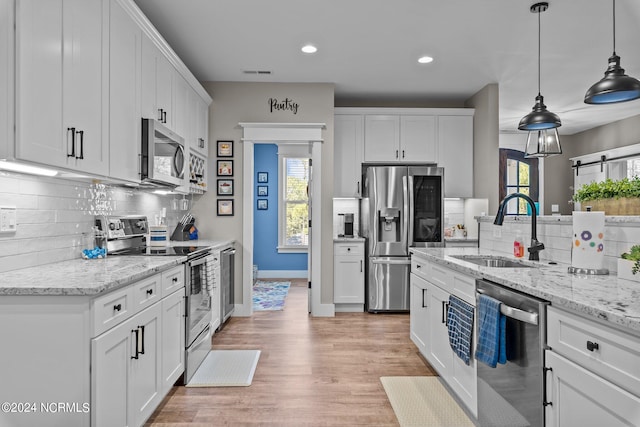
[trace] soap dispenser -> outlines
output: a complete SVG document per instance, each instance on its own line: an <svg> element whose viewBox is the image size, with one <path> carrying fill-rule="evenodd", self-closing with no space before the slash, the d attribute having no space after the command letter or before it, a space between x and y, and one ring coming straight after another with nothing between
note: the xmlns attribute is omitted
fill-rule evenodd
<svg viewBox="0 0 640 427"><path fill-rule="evenodd" d="M513 248L513 253L516 258L522 258L524 255L524 244L521 231L518 230L516 233L516 237L514 241Z"/></svg>

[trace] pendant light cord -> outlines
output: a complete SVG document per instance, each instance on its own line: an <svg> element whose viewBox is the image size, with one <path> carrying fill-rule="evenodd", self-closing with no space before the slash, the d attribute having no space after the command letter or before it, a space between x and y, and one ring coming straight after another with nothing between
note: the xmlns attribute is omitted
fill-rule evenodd
<svg viewBox="0 0 640 427"><path fill-rule="evenodd" d="M540 64L541 60L540 61L541 55L541 23L540 25L541 20L540 17L541 11L539 8L537 12L538 16L538 96L542 95L541 94L540 86L541 76L540 78L541 72L541 68Z"/></svg>
<svg viewBox="0 0 640 427"><path fill-rule="evenodd" d="M615 11L616 7L615 8L616 2L617 1L613 0L613 55L616 55L616 24L615 19L616 21L616 15Z"/></svg>

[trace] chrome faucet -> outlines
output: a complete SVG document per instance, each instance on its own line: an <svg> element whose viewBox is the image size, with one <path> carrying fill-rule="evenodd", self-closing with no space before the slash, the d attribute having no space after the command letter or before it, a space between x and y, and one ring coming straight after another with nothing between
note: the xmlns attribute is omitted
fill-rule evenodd
<svg viewBox="0 0 640 427"><path fill-rule="evenodd" d="M539 252L544 249L544 244L537 240L536 227L536 209L534 201L527 195L520 193L512 193L504 198L500 203L496 217L494 221L494 225L502 226L506 210L506 206L508 201L514 198L521 198L525 200L529 203L532 212L531 221L531 245L528 249L529 255L529 260L539 260Z"/></svg>

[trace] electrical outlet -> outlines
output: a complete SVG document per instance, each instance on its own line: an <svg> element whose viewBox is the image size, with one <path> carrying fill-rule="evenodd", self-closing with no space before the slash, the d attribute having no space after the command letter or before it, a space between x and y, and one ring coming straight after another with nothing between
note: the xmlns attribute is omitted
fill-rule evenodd
<svg viewBox="0 0 640 427"><path fill-rule="evenodd" d="M493 228L493 237L496 238L501 238L502 236L502 227L500 226L494 225Z"/></svg>
<svg viewBox="0 0 640 427"><path fill-rule="evenodd" d="M10 233L15 232L17 228L16 215L16 207L0 207L0 232L5 232Z"/></svg>

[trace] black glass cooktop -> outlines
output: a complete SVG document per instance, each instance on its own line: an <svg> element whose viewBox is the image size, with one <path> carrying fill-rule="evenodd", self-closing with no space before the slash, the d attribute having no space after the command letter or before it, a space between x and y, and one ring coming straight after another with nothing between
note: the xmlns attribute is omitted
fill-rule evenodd
<svg viewBox="0 0 640 427"><path fill-rule="evenodd" d="M143 246L141 247L129 248L109 253L109 255L130 255L153 256L167 256L188 255L195 254L196 252L208 250L209 246L185 246L163 247L155 247Z"/></svg>

